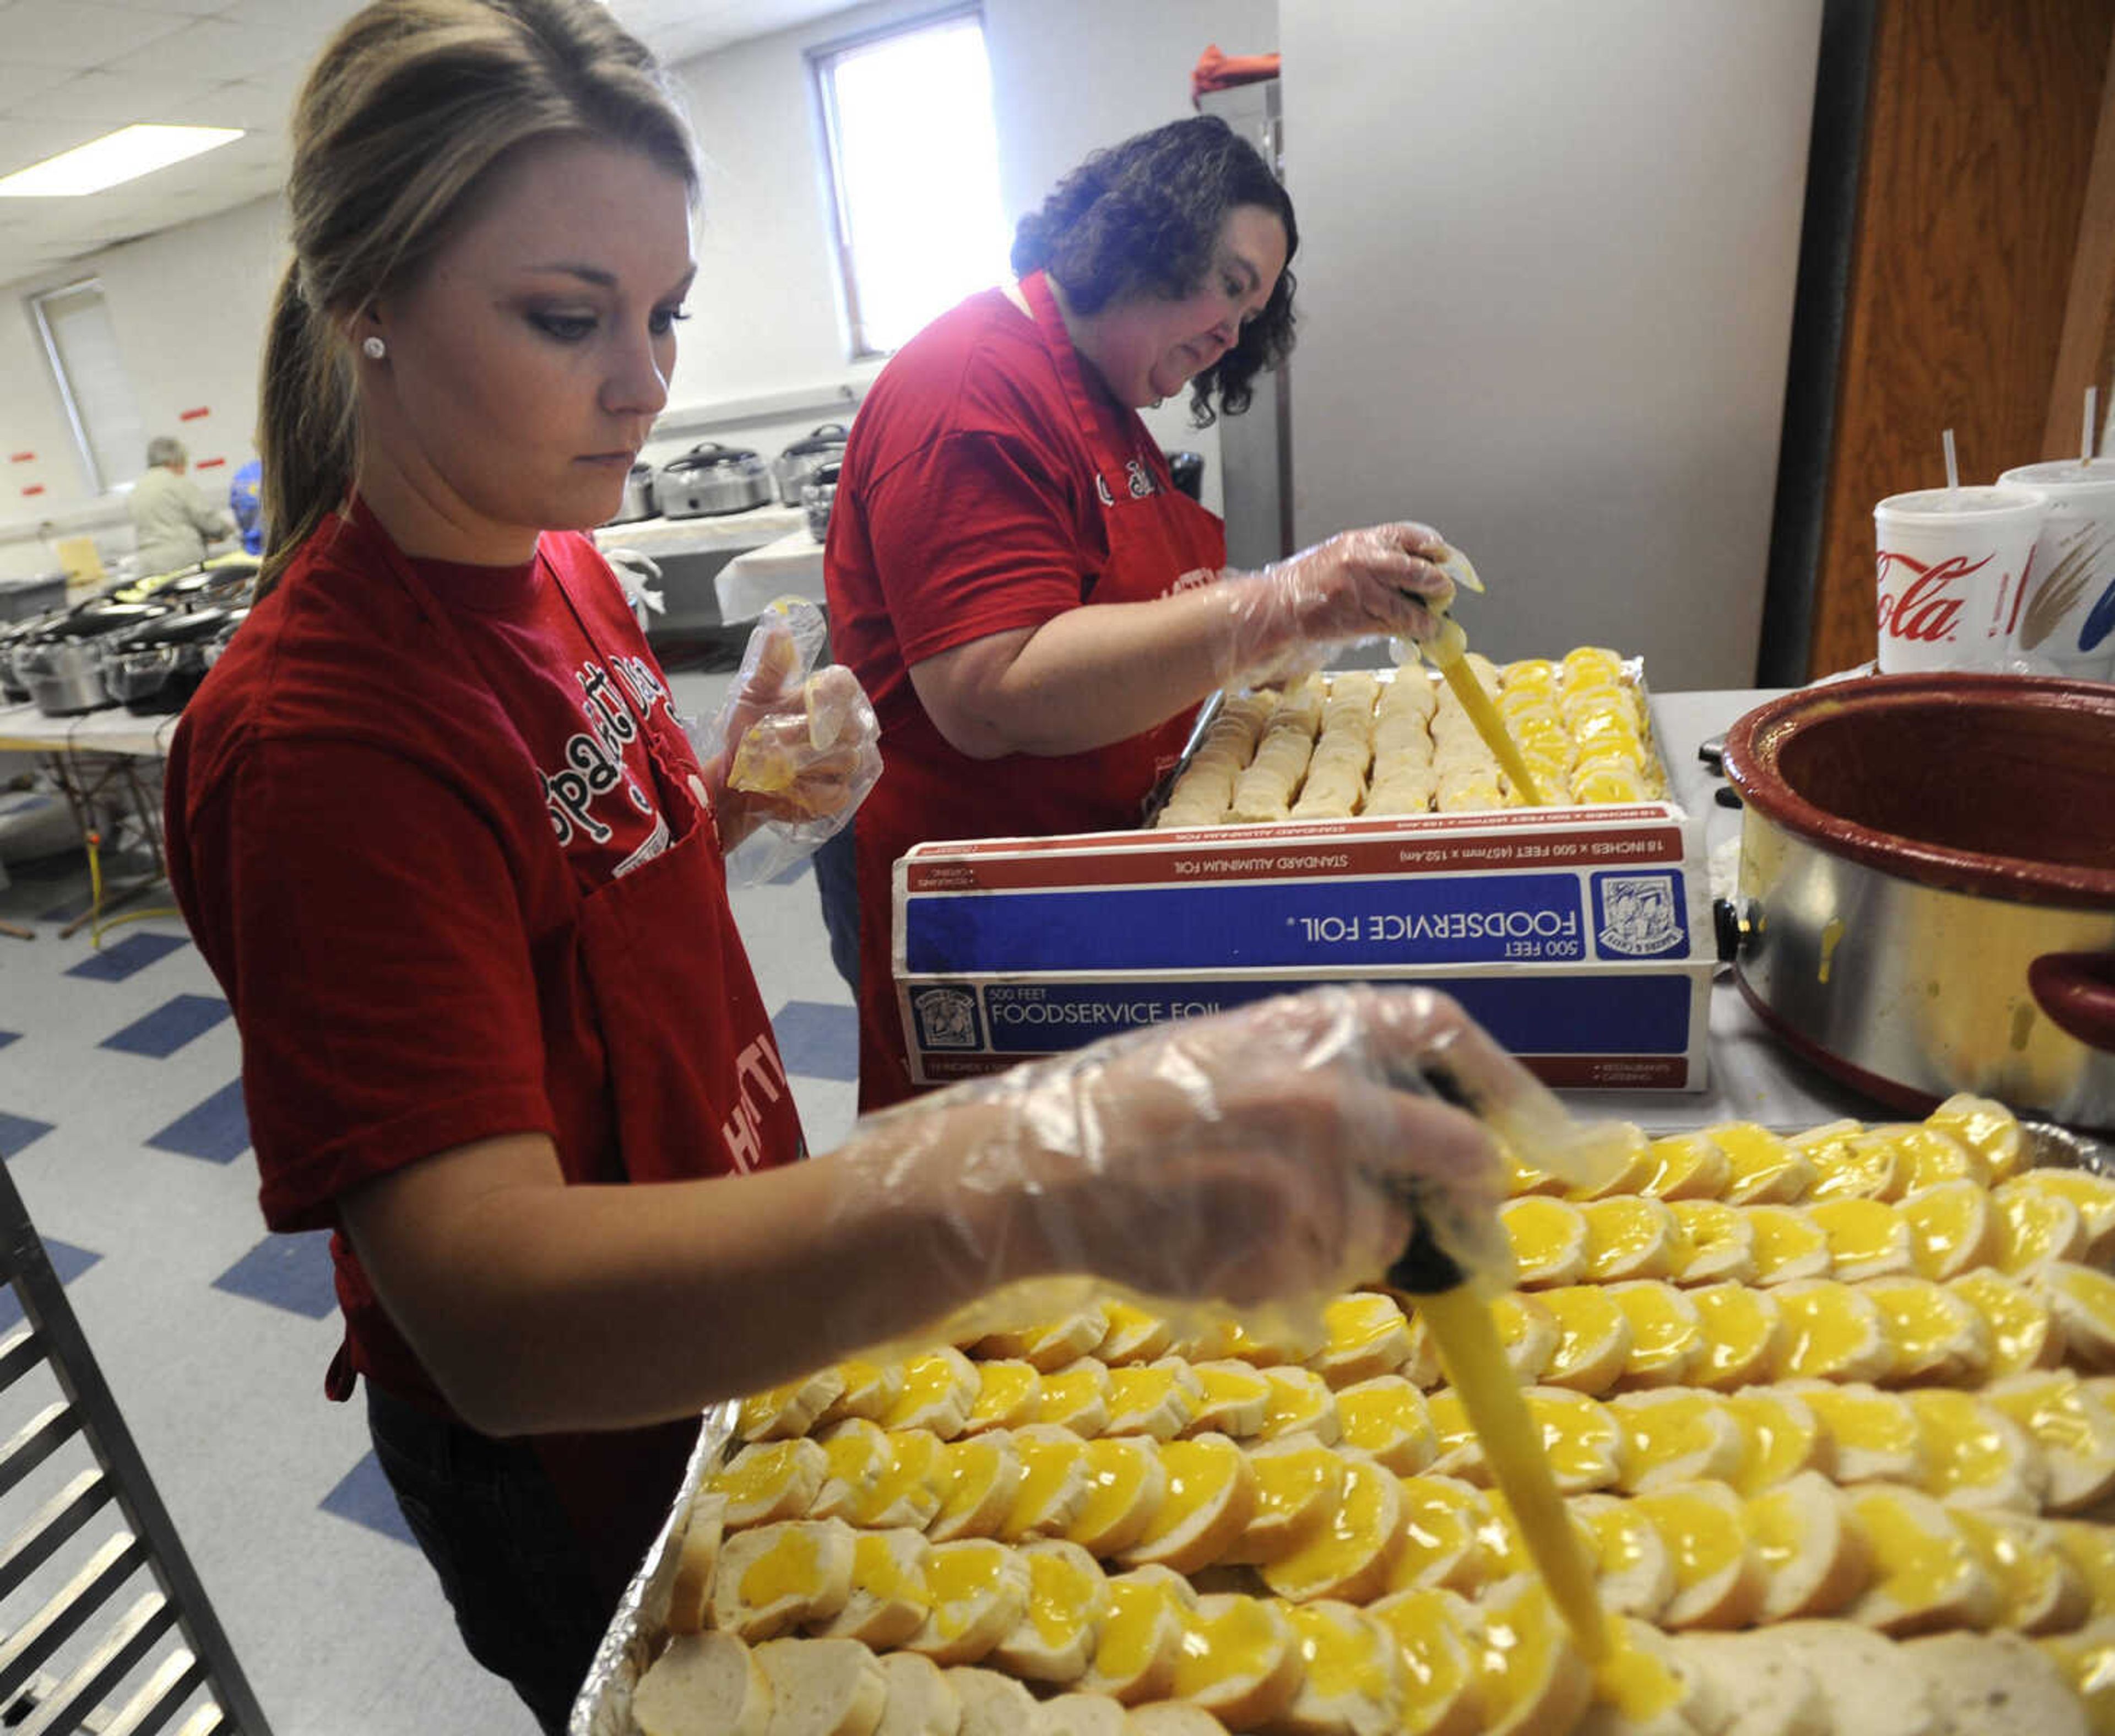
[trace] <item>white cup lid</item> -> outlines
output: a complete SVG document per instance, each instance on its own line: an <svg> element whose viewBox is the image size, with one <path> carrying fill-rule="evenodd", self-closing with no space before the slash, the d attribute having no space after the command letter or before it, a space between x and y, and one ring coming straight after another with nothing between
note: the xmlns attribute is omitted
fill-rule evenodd
<svg viewBox="0 0 2115 1736"><path fill-rule="evenodd" d="M2095 488L2115 485L2115 457L2099 457L2084 464L2076 460L2056 460L2020 466L2002 473L1999 484L2030 487L2085 486Z"/></svg>
<svg viewBox="0 0 2115 1736"><path fill-rule="evenodd" d="M2016 487L1964 486L1956 489L1938 488L1902 494L1882 500L1874 510L1904 517L1955 518L2008 517L2021 512L2040 512L2045 505L2040 496Z"/></svg>

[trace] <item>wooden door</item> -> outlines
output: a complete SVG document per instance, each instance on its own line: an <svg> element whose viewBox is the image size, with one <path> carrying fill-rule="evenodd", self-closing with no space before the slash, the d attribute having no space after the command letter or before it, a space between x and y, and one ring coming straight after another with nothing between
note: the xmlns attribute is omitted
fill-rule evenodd
<svg viewBox="0 0 2115 1736"><path fill-rule="evenodd" d="M1955 429L1964 482L1988 482L2012 466L2077 452L2082 389L2096 380L2106 393L2115 353L2115 0L1879 0L1873 39L1865 137L1806 671L1810 678L1870 660L1875 641L1873 505L1888 494L1942 483L1941 431Z"/></svg>

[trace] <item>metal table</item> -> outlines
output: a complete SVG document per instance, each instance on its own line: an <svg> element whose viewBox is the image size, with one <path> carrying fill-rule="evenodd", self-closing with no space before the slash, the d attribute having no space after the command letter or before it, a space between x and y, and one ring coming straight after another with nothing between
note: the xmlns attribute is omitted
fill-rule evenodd
<svg viewBox="0 0 2115 1736"><path fill-rule="evenodd" d="M97 847L115 852L131 843L145 849L154 864L152 874L106 887L99 900L60 930L62 939L149 890L166 878L161 818L162 767L178 715L139 716L114 706L70 718L49 717L27 704L0 709L0 751L33 752L57 783L85 838L109 822L112 834ZM0 932L17 939L35 939L34 932L12 924L0 924Z"/></svg>
<svg viewBox="0 0 2115 1736"><path fill-rule="evenodd" d="M1579 1114L1629 1119L1651 1131L1686 1129L1719 1121L1744 1119L1778 1127L1811 1126L1847 1116L1868 1120L1898 1120L1899 1114L1847 1086L1799 1059L1770 1035L1744 1002L1727 967L1722 967L1713 991L1709 1017L1709 1085L1704 1092L1564 1092L1558 1095ZM1738 718L1782 690L1738 690L1653 695L1653 725L1678 800L1705 822L1707 855L1718 852L1739 837L1740 812L1716 805L1715 792L1726 786L1698 760L1699 744L1723 733Z"/></svg>

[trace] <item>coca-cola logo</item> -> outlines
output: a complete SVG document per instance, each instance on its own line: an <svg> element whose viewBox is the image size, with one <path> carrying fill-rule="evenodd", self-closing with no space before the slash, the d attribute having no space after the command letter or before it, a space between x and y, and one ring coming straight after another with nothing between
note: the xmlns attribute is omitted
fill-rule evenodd
<svg viewBox="0 0 2115 1736"><path fill-rule="evenodd" d="M1994 553L1971 563L1964 556L1952 556L1938 563L1924 563L1906 553L1882 550L1879 555L1879 628L1881 634L1902 640L1934 644L1953 641L1965 599L1954 592L1955 581L1968 578L1989 564ZM1898 567L1912 575L1897 590L1890 581L1899 581Z"/></svg>

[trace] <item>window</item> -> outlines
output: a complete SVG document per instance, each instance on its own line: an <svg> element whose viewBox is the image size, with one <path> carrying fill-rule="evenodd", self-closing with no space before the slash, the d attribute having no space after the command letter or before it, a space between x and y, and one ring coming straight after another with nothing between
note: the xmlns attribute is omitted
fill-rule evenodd
<svg viewBox="0 0 2115 1736"><path fill-rule="evenodd" d="M112 323L99 282L91 279L34 296L30 303L92 491L100 494L134 479L144 470L145 434L131 383L124 370Z"/></svg>
<svg viewBox="0 0 2115 1736"><path fill-rule="evenodd" d="M970 8L813 52L811 57L826 135L840 267L855 357L892 351L945 308L1004 275L1010 238L999 199L996 138L981 13Z"/></svg>

